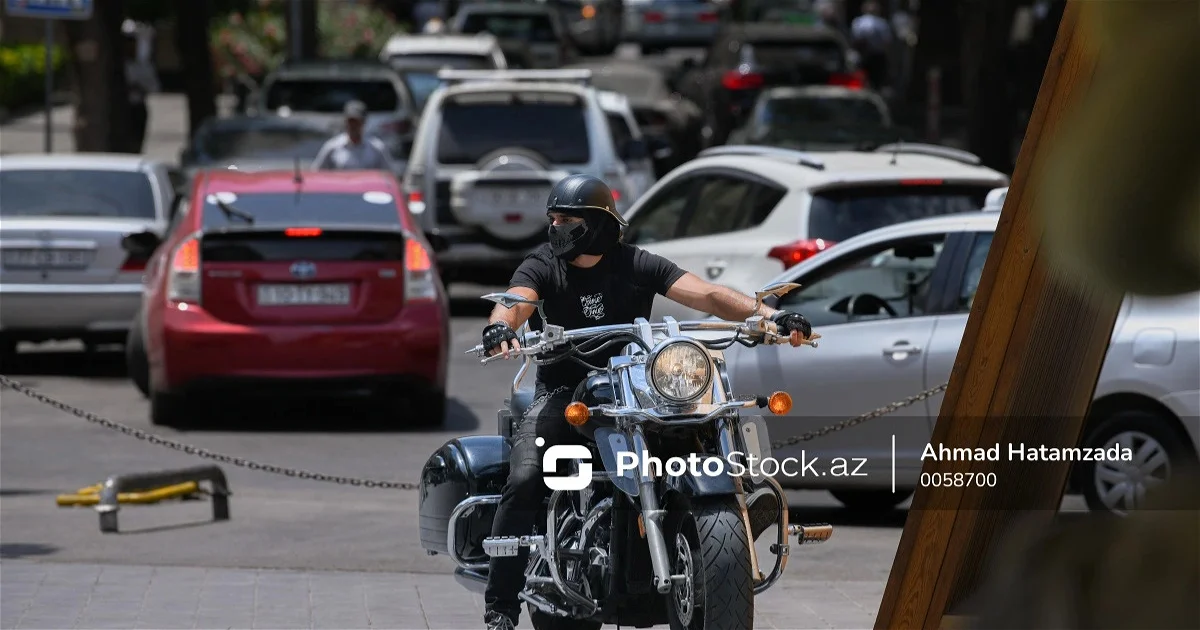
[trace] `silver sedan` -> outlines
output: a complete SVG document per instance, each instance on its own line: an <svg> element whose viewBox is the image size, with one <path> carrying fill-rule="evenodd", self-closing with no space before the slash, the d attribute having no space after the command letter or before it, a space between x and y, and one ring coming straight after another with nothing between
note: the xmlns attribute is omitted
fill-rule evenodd
<svg viewBox="0 0 1200 630"><path fill-rule="evenodd" d="M171 171L165 163L138 156L89 153L53 155L7 155L0 158L0 338L0 351L11 355L19 341L37 342L60 339L81 339L88 345L124 341L131 322L140 305L145 260L130 258L120 244L128 234L150 230L163 232L174 196Z"/></svg>
<svg viewBox="0 0 1200 630"><path fill-rule="evenodd" d="M772 282L794 282L802 285L774 305L804 314L822 336L818 348L798 351L789 347L732 348L726 351L733 390L788 391L796 401L792 415L767 417L772 439L805 433L904 399L949 380L1000 213L985 210L893 225L849 239L786 271ZM1137 507L1146 490L1170 477L1172 472L1196 464L1200 443L1200 294L1169 298L1125 297L1095 391L1081 448L1129 448L1130 461L1081 461L1073 473L1073 488L1082 493L1091 509L1123 513ZM903 502L920 483L921 467L944 396L939 394L895 413L776 452L775 459L795 458L798 463L775 477L785 487L829 490L848 507L882 511ZM829 467L842 457L840 470ZM999 445L1006 460L1008 445Z"/></svg>

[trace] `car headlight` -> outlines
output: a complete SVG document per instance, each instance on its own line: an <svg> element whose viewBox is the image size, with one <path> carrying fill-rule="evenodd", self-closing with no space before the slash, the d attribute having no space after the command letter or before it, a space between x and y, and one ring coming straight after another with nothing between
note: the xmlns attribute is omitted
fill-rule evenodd
<svg viewBox="0 0 1200 630"><path fill-rule="evenodd" d="M712 365L707 353L697 345L684 341L667 343L659 348L652 358L649 366L651 382L660 395L674 402L688 402L702 396L711 385L712 373Z"/></svg>

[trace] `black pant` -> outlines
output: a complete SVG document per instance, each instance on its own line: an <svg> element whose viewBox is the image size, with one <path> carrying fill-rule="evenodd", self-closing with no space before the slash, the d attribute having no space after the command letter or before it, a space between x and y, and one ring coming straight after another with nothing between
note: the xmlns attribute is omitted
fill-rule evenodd
<svg viewBox="0 0 1200 630"><path fill-rule="evenodd" d="M542 477L542 456L548 447L558 444L582 443L585 439L564 419L565 408L572 400L574 389L569 387L548 391L538 391L534 402L517 426L510 452L510 471L494 521L492 536L518 536L531 534L538 513L550 492ZM528 548L522 548L518 556L491 558L485 600L486 610L499 612L510 617L516 623L520 613L519 594L524 586L524 571L528 562ZM541 436L545 441L542 447L538 447L534 440Z"/></svg>
<svg viewBox="0 0 1200 630"><path fill-rule="evenodd" d="M143 147L148 124L148 109L144 101L139 103L133 103L130 105L131 115L131 145L135 152L139 153L143 152Z"/></svg>

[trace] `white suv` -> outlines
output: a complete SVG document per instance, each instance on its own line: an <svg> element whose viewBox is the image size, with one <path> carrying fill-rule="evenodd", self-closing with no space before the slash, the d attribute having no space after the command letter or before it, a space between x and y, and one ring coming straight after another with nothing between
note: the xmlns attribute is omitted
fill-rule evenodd
<svg viewBox="0 0 1200 630"><path fill-rule="evenodd" d="M695 159L670 172L633 205L625 215L630 223L626 241L668 258L698 276L748 294L788 268L840 242L867 231L915 219L952 213L978 211L991 191L1009 184L1008 176L982 165L976 155L946 147L908 143L882 146L873 151L810 153L763 146L723 146L705 150ZM665 300L656 300L653 315L692 319L706 315Z"/></svg>
<svg viewBox="0 0 1200 630"><path fill-rule="evenodd" d="M438 74L444 84L430 95L417 132L403 184L409 208L428 232L437 235L446 248L437 255L444 283L460 280L486 284L507 282L526 253L546 240L546 201L554 184L570 174L585 173L599 177L615 190L620 211L626 210L632 183L615 144L589 70L443 70Z"/></svg>

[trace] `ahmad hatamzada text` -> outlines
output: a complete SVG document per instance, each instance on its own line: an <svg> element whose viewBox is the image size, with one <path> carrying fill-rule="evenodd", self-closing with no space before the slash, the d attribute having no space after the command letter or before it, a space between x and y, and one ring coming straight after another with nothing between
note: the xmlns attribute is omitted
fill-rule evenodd
<svg viewBox="0 0 1200 630"><path fill-rule="evenodd" d="M1016 444L1009 443L1006 448L998 443L991 447L963 448L953 448L931 443L924 449L921 460L932 459L938 461L999 461L1003 455L1010 461L1133 461L1132 448L1113 445L1106 448L1052 447L1044 445L1027 447L1024 443Z"/></svg>

